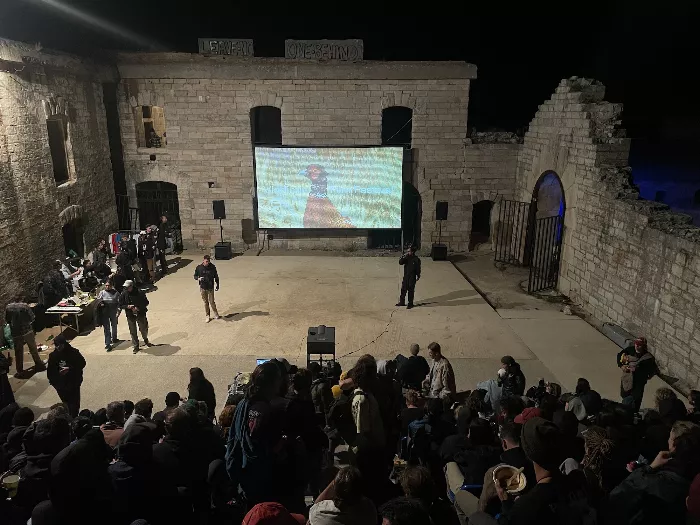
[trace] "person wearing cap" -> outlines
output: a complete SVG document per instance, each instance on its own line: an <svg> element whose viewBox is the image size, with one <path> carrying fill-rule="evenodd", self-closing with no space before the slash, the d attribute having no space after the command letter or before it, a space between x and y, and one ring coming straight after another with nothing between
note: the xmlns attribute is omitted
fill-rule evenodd
<svg viewBox="0 0 700 525"><path fill-rule="evenodd" d="M66 404L71 417L77 417L80 409L80 388L83 381L83 372L86 362L80 351L70 345L62 333L54 338L55 349L49 356L47 370L47 376L49 383L53 386L62 402Z"/></svg>
<svg viewBox="0 0 700 525"><path fill-rule="evenodd" d="M645 337L640 337L635 340L633 345L621 350L617 355L617 365L622 370L621 385L621 396L623 401L629 398L629 402L634 405L636 412L640 409L644 393L644 389L647 382L654 376L659 374L659 370L655 360L652 354L648 352L647 341Z"/></svg>
<svg viewBox="0 0 700 525"><path fill-rule="evenodd" d="M133 346L133 353L136 354L139 350L139 346L138 331L140 331L146 346L152 346L148 339L148 331L149 327L146 313L149 302L145 294L138 289L131 280L127 280L124 284L124 289L120 295L119 304L119 309L125 311Z"/></svg>
<svg viewBox="0 0 700 525"><path fill-rule="evenodd" d="M512 356L507 355L502 357L501 362L502 367L505 371L505 375L501 378L499 374L499 381L502 387L502 398L518 396L523 396L525 391L526 381L520 366Z"/></svg>
<svg viewBox="0 0 700 525"><path fill-rule="evenodd" d="M219 278L216 266L212 263L209 254L203 256L203 260L201 264L196 267L193 278L199 282L201 298L204 303L205 313L205 322L209 323L211 319L211 312L213 312L215 319L222 319L218 312L214 297L214 292L219 290Z"/></svg>
<svg viewBox="0 0 700 525"><path fill-rule="evenodd" d="M416 283L421 277L421 263L419 257L415 254L417 250L415 246L411 245L408 249L407 253L402 255L399 261L400 265L404 266L404 272L401 289L400 300L396 305L397 307L406 306L408 310L414 307L413 303ZM408 292L408 304L406 305L405 300Z"/></svg>
<svg viewBox="0 0 700 525"><path fill-rule="evenodd" d="M243 520L242 525L306 525L306 520L303 515L299 514L290 513L282 504L274 502L267 502L255 505L246 515Z"/></svg>

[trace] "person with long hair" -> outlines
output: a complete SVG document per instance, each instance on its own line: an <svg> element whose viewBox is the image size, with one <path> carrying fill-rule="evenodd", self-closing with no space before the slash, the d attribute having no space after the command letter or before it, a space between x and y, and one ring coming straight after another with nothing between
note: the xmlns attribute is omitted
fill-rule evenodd
<svg viewBox="0 0 700 525"><path fill-rule="evenodd" d="M188 385L188 400L204 401L207 405L207 417L210 421L214 418L216 403L216 398L214 388L210 381L205 378L203 371L199 368L195 367L190 369L190 381Z"/></svg>
<svg viewBox="0 0 700 525"><path fill-rule="evenodd" d="M282 378L279 367L275 363L268 361L256 367L251 376L249 386L244 399L237 405L232 426L229 434L226 453L226 469L232 481L239 484L250 507L261 502L272 501L283 502L285 491L284 481L288 478L283 475L283 452L287 446L283 434L283 417L271 406L271 401L277 394L282 384Z"/></svg>

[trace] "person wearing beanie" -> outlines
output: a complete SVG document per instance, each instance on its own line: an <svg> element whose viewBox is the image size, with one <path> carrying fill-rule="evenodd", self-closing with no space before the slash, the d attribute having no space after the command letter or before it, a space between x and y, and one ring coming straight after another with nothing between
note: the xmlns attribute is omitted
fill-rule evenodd
<svg viewBox="0 0 700 525"><path fill-rule="evenodd" d="M55 389L61 400L67 407L72 418L77 417L80 409L80 390L83 380L83 372L86 362L80 351L70 345L62 333L54 338L55 349L49 356L47 370L47 377L49 382Z"/></svg>
<svg viewBox="0 0 700 525"><path fill-rule="evenodd" d="M119 309L125 311L133 346L133 354L139 353L139 346L138 331L140 331L146 346L152 346L148 339L148 334L149 328L147 316L147 312L149 301L145 294L138 289L131 280L127 280L124 284L124 288L120 296L119 303Z"/></svg>
<svg viewBox="0 0 700 525"><path fill-rule="evenodd" d="M639 411L641 405L646 384L652 377L659 374L659 370L654 357L648 350L647 341L645 337L640 337L635 340L633 345L621 350L617 355L617 365L622 370L620 394L623 400L629 398L629 402L634 404L636 411Z"/></svg>
<svg viewBox="0 0 700 525"><path fill-rule="evenodd" d="M307 522L303 515L290 513L284 506L279 503L273 502L267 502L255 505L246 515L243 520L242 525L303 525Z"/></svg>
<svg viewBox="0 0 700 525"><path fill-rule="evenodd" d="M534 407L528 407L523 410L523 412L514 418L514 423L522 425L526 423L529 420L536 417L541 417L542 415L540 408Z"/></svg>

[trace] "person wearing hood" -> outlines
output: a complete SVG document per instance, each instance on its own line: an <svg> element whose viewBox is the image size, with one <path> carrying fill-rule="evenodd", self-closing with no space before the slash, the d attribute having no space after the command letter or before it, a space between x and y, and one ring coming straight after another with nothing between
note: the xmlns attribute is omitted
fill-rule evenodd
<svg viewBox="0 0 700 525"><path fill-rule="evenodd" d="M87 432L84 437L78 440L73 444L64 448L51 460L49 487L49 499L36 506L32 512L32 523L38 525L55 523L77 525L87 525L95 522L98 516L102 523L110 523L113 505L113 495L107 469L112 457L112 451L105 443L100 430L94 429Z"/></svg>
<svg viewBox="0 0 700 525"><path fill-rule="evenodd" d="M330 382L322 373L321 365L316 362L309 363L308 370L310 371L312 380L311 389L311 398L314 404L317 421L323 427L327 424L327 417L334 400Z"/></svg>
<svg viewBox="0 0 700 525"><path fill-rule="evenodd" d="M499 378L499 382L502 387L502 397L524 396L526 380L520 366L513 357L508 355L501 358L501 363L502 367L505 371L505 375L501 378Z"/></svg>
<svg viewBox="0 0 700 525"><path fill-rule="evenodd" d="M49 355L47 371L47 377L50 384L54 387L62 402L66 404L71 417L77 417L80 409L80 388L83 381L83 372L86 362L80 351L70 345L62 333L54 338L55 350Z"/></svg>
<svg viewBox="0 0 700 525"><path fill-rule="evenodd" d="M195 400L205 402L208 410L207 415L208 420L211 421L215 418L216 398L214 388L210 381L205 378L203 371L200 368L196 367L190 369L190 381L188 387L188 400Z"/></svg>
<svg viewBox="0 0 700 525"><path fill-rule="evenodd" d="M71 442L70 423L64 417L40 420L30 425L23 436L23 446L26 453L26 462L19 472L20 479L16 495L13 499L13 503L21 509L23 520L29 519L33 508L42 501L48 499L50 468L53 458Z"/></svg>
<svg viewBox="0 0 700 525"><path fill-rule="evenodd" d="M20 408L15 404L19 408L12 414L11 425L8 433L5 435L6 439L0 438L0 442L2 442L2 448L0 468L3 472L7 469L9 462L18 454L22 451L22 444L24 433L34 420L34 413L30 408L26 407Z"/></svg>
<svg viewBox="0 0 700 525"><path fill-rule="evenodd" d="M138 289L130 279L124 282L124 288L119 299L119 309L125 311L131 337L134 354L138 353L140 347L139 343L137 326L144 340L144 344L149 347L152 346L148 339L149 323L148 325L147 313L149 301L145 294Z"/></svg>
<svg viewBox="0 0 700 525"><path fill-rule="evenodd" d="M116 450L116 461L108 466L108 472L112 486L115 500L119 502L115 509L116 521L118 525L128 525L138 518L144 518L150 523L165 523L163 512L171 506L162 504L177 497L177 492L170 486L169 492L166 485L161 485L158 481L156 467L153 461L153 434L154 424L140 422L130 425L120 438ZM165 494L161 493L161 487L166 490ZM164 501L163 496L168 496Z"/></svg>

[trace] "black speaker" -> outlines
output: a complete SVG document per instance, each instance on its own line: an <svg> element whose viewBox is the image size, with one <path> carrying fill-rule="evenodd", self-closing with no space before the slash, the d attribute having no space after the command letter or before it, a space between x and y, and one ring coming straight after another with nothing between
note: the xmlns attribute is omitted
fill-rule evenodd
<svg viewBox="0 0 700 525"><path fill-rule="evenodd" d="M225 202L224 200L213 200L213 211L214 219L226 219Z"/></svg>
<svg viewBox="0 0 700 525"><path fill-rule="evenodd" d="M309 327L307 335L307 365L312 361L323 363L323 361L330 361L335 360L335 327L328 327L321 325L317 327ZM312 355L319 356L315 359L312 359Z"/></svg>
<svg viewBox="0 0 700 525"><path fill-rule="evenodd" d="M448 216L448 201L436 201L436 220L447 220Z"/></svg>
<svg viewBox="0 0 700 525"><path fill-rule="evenodd" d="M434 261L447 261L447 246L444 244L440 244L436 243L432 245L432 250L431 254Z"/></svg>
<svg viewBox="0 0 700 525"><path fill-rule="evenodd" d="M215 255L215 259L220 260L228 260L232 258L232 253L231 242L220 242L215 245L215 249L214 251Z"/></svg>

